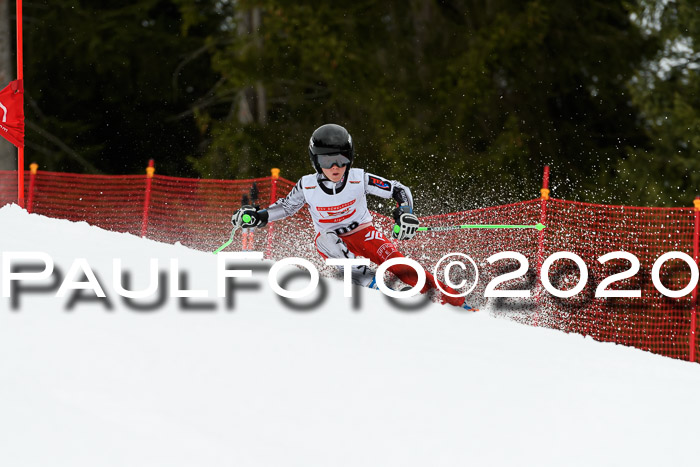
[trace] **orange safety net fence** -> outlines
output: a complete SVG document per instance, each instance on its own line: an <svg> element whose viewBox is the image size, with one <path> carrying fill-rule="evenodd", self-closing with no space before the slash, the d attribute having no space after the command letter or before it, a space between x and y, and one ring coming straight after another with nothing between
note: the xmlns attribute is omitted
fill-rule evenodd
<svg viewBox="0 0 700 467"><path fill-rule="evenodd" d="M664 253L673 251L687 254L697 262L697 245L694 233L698 212L691 208L651 208L599 205L552 199L545 202L546 228L541 233L535 230L465 230L435 233L406 242L403 251L430 267L445 253L460 252L470 255L479 267L480 278L477 287L468 300L479 306L487 304L483 294L486 285L495 277L516 270L519 264L514 260L502 260L489 264L485 258L503 251L514 251L522 254L528 259L529 269L522 276L499 285L497 289L522 289L530 291L530 298L490 298L488 305L493 312L522 322L590 336L597 340L622 344L685 360L690 359L691 345L700 356L700 343L695 338L700 330L696 319L693 327L693 314L697 317L698 305L691 292L680 298L672 298L662 295L653 284L651 274L654 263ZM580 293L568 298L558 298L542 289L538 267L538 252L541 237L540 263L552 254L562 251L572 252L582 258L588 269L587 284ZM421 223L432 225L483 224L516 224L533 225L540 221L544 202L537 200L421 219ZM599 284L607 277L630 269L630 262L620 259L600 263L598 257L617 251L629 252L638 258L641 267L634 276L613 283L608 290L640 289L641 298L596 298L596 291ZM660 282L670 290L682 290L691 280L690 266L681 260L673 259L664 263L659 272ZM553 288L568 291L578 284L581 272L572 260L557 260L551 266L548 276Z"/></svg>
<svg viewBox="0 0 700 467"><path fill-rule="evenodd" d="M421 218L422 225L449 226L464 224L502 224L533 225L543 220L547 228L541 232L534 229L470 229L441 232L420 232L414 239L396 244L405 255L417 260L431 271L440 258L449 253L468 254L477 263L479 278L476 288L468 297L468 303L524 323L587 335L599 341L614 342L685 360L700 358L697 290L680 298L669 298L658 292L651 279L653 263L664 253L674 251L685 253L697 262L699 210L691 208L653 208L599 205L553 199L536 199L512 204ZM265 207L274 199L285 196L295 184L285 179L221 180L189 179L157 175L103 176L40 172L25 175L27 209L38 214L88 223L110 230L140 235L163 242L176 243L204 251L212 251L229 238L231 214L245 201ZM303 209L296 215L250 233L237 237L229 249L237 250L243 247L264 252L268 258L305 257L327 273L333 272L322 264L313 244L314 232L308 211ZM557 298L542 288L539 267L544 259L559 251L573 252L584 260L590 275L582 292L570 298ZM599 298L595 296L597 286L608 276L630 269L627 260L613 260L601 265L597 258L613 251L626 251L638 257L641 268L633 277L615 282L609 289L640 289L641 298ZM497 289L520 289L530 291L527 298L484 298L485 287L496 277L515 270L519 264L514 260L503 259L490 264L486 258L504 251L515 251L525 256L529 263L526 273L499 285ZM669 260L660 269L660 282L672 291L684 288L690 281L690 267L681 260ZM553 287L562 290L572 289L580 279L579 269L571 260L559 260L553 263L548 276ZM16 200L16 171L0 172L0 206ZM394 221L384 215L375 215L375 225L388 236ZM460 283L459 268L452 268L458 273L453 282Z"/></svg>
<svg viewBox="0 0 700 467"><path fill-rule="evenodd" d="M30 174L26 174L26 208L30 212L73 221L83 221L108 230L139 235L145 232L145 237L168 243L178 243L200 250L214 250L228 238L231 229L230 216L241 206L244 196L252 203L251 190L257 191L257 205L269 205L274 185L279 196L285 196L295 184L283 179L274 180L270 177L250 180L222 180L192 179L155 175L151 178L149 204L145 206L146 194L149 178L143 175L132 175L122 176L73 174L38 171L32 182ZM0 171L0 206L16 200L16 171ZM257 235L255 247L265 248L264 235ZM146 207L147 213L144 223L144 211Z"/></svg>

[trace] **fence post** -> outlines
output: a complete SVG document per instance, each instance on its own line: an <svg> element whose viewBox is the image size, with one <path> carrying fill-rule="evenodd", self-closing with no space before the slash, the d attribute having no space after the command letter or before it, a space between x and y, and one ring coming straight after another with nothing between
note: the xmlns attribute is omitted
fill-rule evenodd
<svg viewBox="0 0 700 467"><path fill-rule="evenodd" d="M33 208L33 202L35 186L35 180L38 169L38 164L33 162L30 166L30 172L29 189L27 202L26 209L28 213L31 213Z"/></svg>
<svg viewBox="0 0 700 467"><path fill-rule="evenodd" d="M23 34L22 30L23 23L22 2L19 0L16 3L16 62L17 79L21 84L23 81ZM25 160L24 143L17 147L18 171L18 204L21 208L25 209L24 188L24 166ZM24 126L24 117L21 125ZM14 92L19 92L19 89ZM21 104L24 108L24 103Z"/></svg>
<svg viewBox="0 0 700 467"><path fill-rule="evenodd" d="M696 284L691 297L691 319L689 345L689 359L692 363L696 361L696 343L697 321L698 295L698 291L700 284ZM694 259L696 264L700 265L700 196L697 196L694 201L694 224L693 247Z"/></svg>
<svg viewBox="0 0 700 467"><path fill-rule="evenodd" d="M154 175L155 170L154 165L154 160L150 158L148 166L146 169L146 183L144 204L143 211L142 223L141 228L141 237L145 237L147 231L149 210L151 194L152 179Z"/></svg>
<svg viewBox="0 0 700 467"><path fill-rule="evenodd" d="M280 169L276 168L271 168L271 187L270 204L274 203L277 199L277 186L280 173ZM270 222L269 224L267 235L267 245L264 258L270 258L271 254L273 237L274 231L274 222Z"/></svg>
<svg viewBox="0 0 700 467"><path fill-rule="evenodd" d="M542 290L540 276L541 278L541 269L543 261L544 247L544 239L545 229L541 229L538 234L537 265L536 274L537 272L537 286L535 290L535 299L537 307L534 314L533 325L538 326L539 309ZM550 191L549 186L549 180L550 170L549 166L544 166L543 179L542 187L540 191L541 195L540 223L546 225L547 203Z"/></svg>

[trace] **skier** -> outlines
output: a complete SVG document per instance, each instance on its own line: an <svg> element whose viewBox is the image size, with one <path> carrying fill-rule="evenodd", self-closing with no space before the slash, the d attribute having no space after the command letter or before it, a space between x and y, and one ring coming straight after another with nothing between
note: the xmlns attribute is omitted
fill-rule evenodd
<svg viewBox="0 0 700 467"><path fill-rule="evenodd" d="M325 124L314 131L309 142L309 156L316 173L303 176L287 196L278 200L266 209L259 210L252 206L244 206L232 216L233 225L244 228L265 226L269 221L276 221L293 215L307 203L315 228L315 245L322 258L353 258L357 256L366 257L378 265L391 258L403 257L392 242L374 227L367 205L366 195L371 194L385 199L393 198L399 204L392 214L396 223L391 236L399 240L410 240L416 233L420 222L413 212L413 201L410 189L397 181L389 180L367 173L363 169L351 168L355 153L351 136L344 127L334 124ZM376 289L376 276L367 266L352 266L352 283ZM418 275L410 266L398 264L387 268L406 284L413 286L417 283ZM450 297L442 294L442 301L470 310L463 297ZM436 288L436 279L426 270L426 282L420 293ZM440 282L442 289L453 294L457 292Z"/></svg>

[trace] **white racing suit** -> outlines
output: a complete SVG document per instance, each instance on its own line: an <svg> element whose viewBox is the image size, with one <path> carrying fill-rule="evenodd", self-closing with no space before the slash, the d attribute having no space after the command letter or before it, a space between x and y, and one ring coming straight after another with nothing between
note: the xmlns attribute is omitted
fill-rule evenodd
<svg viewBox="0 0 700 467"><path fill-rule="evenodd" d="M365 228L372 224L372 217L367 207L366 195L370 194L387 199L393 198L399 205L413 208L413 201L410 189L398 182L367 173L362 169L350 168L341 180L335 184L320 174L312 174L302 177L288 195L268 207L268 221L276 221L295 214L307 203L317 234L315 240L317 250L323 256L329 258L356 258L342 239L360 227ZM355 266L352 271L353 282L366 287L374 281L374 273L365 266Z"/></svg>

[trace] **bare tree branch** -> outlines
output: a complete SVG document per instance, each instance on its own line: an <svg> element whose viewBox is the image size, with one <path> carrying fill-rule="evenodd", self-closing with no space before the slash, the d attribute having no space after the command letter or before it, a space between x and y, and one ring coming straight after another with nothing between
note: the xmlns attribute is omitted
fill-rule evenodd
<svg viewBox="0 0 700 467"><path fill-rule="evenodd" d="M59 138L30 120L25 121L25 125L49 141L57 146L70 157L81 164L88 172L95 174L102 174L103 172L97 169L93 164L88 161L78 153L72 149Z"/></svg>

